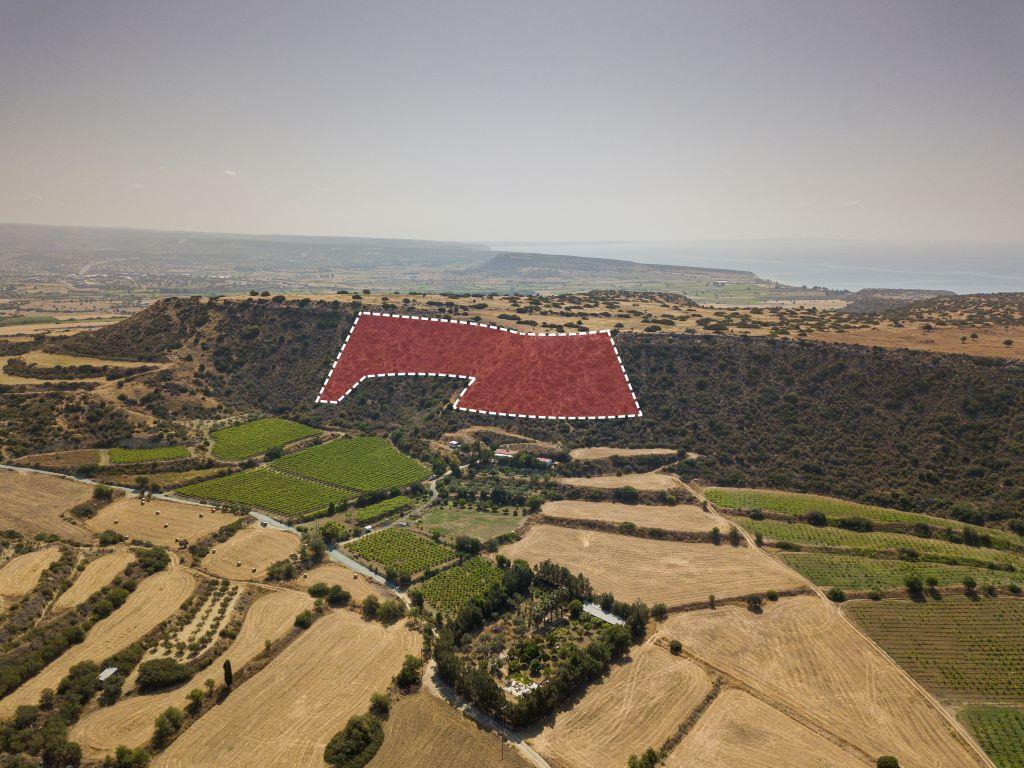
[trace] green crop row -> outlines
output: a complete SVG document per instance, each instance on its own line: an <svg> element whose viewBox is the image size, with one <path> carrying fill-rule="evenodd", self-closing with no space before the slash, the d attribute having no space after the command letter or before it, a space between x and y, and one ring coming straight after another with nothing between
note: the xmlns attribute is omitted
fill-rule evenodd
<svg viewBox="0 0 1024 768"><path fill-rule="evenodd" d="M175 492L181 495L211 501L237 504L262 508L289 517L297 517L325 510L330 503L338 504L348 500L353 495L349 492L264 469L255 469L243 472L210 479L180 488Z"/></svg>
<svg viewBox="0 0 1024 768"><path fill-rule="evenodd" d="M165 461L190 457L189 448L182 446L174 446L170 447L164 447L137 449L110 448L110 460L112 464L126 464L159 461Z"/></svg>
<svg viewBox="0 0 1024 768"><path fill-rule="evenodd" d="M427 580L422 587L425 599L437 609L454 613L458 611L476 597L483 596L492 586L502 583L502 573L485 558L477 557L445 571Z"/></svg>
<svg viewBox="0 0 1024 768"><path fill-rule="evenodd" d="M213 441L212 451L215 457L226 460L239 460L264 453L272 448L284 446L295 441L319 434L319 430L296 422L280 418L265 418L244 424L211 431L211 437Z"/></svg>
<svg viewBox="0 0 1024 768"><path fill-rule="evenodd" d="M987 536L997 549L1024 549L1024 538L1008 532L977 526L967 526L955 521L923 514L908 512L813 494L754 489L715 487L704 490L709 501L723 508L745 511L762 510L801 518L813 512L823 513L832 525L842 519L857 517L878 523L893 523L911 526L925 526L934 531L950 530L960 533L965 527L978 536Z"/></svg>
<svg viewBox="0 0 1024 768"><path fill-rule="evenodd" d="M990 706L970 707L958 713L958 718L971 729L982 747L998 768L1024 768L1024 710Z"/></svg>
<svg viewBox="0 0 1024 768"><path fill-rule="evenodd" d="M949 565L926 562L916 562L860 556L813 552L783 552L780 556L788 565L816 584L823 586L833 586L849 589L873 589L886 590L904 587L907 577L917 577L924 583L930 578L935 578L940 586L958 585L967 577L973 577L981 587L988 585L1005 586L1011 584L1024 584L1024 574L969 566Z"/></svg>
<svg viewBox="0 0 1024 768"><path fill-rule="evenodd" d="M399 573L414 574L429 568L450 561L456 557L456 552L429 539L401 528L389 528L368 535L344 545L349 551L381 566L386 570L393 569Z"/></svg>
<svg viewBox="0 0 1024 768"><path fill-rule="evenodd" d="M276 460L271 464L274 468L298 475L363 491L372 491L405 486L427 478L431 472L425 465L399 452L387 441L374 437L355 437L339 439L302 450Z"/></svg>
<svg viewBox="0 0 1024 768"><path fill-rule="evenodd" d="M369 523L387 516L399 511L413 506L413 500L403 495L401 495L362 507L358 507L354 510L353 519L356 523Z"/></svg>

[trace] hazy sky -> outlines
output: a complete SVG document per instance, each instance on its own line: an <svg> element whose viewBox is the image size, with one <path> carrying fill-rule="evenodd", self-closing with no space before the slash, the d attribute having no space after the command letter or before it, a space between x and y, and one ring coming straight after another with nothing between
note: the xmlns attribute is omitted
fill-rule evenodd
<svg viewBox="0 0 1024 768"><path fill-rule="evenodd" d="M658 2L482 2L280 2L0 0L0 221L254 232L369 235L472 240L672 240L794 237L1024 242L1024 0L857 0Z"/></svg>

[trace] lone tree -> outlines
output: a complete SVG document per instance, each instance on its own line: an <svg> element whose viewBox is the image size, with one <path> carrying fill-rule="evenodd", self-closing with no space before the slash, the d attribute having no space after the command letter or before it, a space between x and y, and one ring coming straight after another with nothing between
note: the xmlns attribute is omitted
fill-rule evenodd
<svg viewBox="0 0 1024 768"><path fill-rule="evenodd" d="M226 659L223 665L224 681L225 687L230 688L232 687L233 679L233 673L230 659Z"/></svg>
<svg viewBox="0 0 1024 768"><path fill-rule="evenodd" d="M900 768L898 759L896 757L889 755L883 755L878 758L876 764L877 768Z"/></svg>

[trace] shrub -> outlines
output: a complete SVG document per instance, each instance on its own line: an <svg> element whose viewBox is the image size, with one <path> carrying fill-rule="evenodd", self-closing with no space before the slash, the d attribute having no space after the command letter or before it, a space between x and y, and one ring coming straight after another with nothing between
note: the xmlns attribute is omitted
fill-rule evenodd
<svg viewBox="0 0 1024 768"><path fill-rule="evenodd" d="M99 538L99 542L101 546L111 546L119 543L125 538L121 534L111 529L107 529L100 533Z"/></svg>
<svg viewBox="0 0 1024 768"><path fill-rule="evenodd" d="M380 604L380 600L375 595L369 595L364 600L362 606L362 616L367 619L372 619L376 618Z"/></svg>
<svg viewBox="0 0 1024 768"><path fill-rule="evenodd" d="M322 582L316 582L307 589L308 593L315 598L325 598L329 593L329 589L328 585Z"/></svg>
<svg viewBox="0 0 1024 768"><path fill-rule="evenodd" d="M421 658L411 655L406 655L399 673L395 676L394 681L399 688L408 689L419 685L423 663Z"/></svg>
<svg viewBox="0 0 1024 768"><path fill-rule="evenodd" d="M391 704L390 699L383 693L376 692L371 695L369 712L376 717L383 719L389 716Z"/></svg>
<svg viewBox="0 0 1024 768"><path fill-rule="evenodd" d="M668 610L665 603L657 603L651 607L651 614L656 620L661 621L665 620L667 618Z"/></svg>
<svg viewBox="0 0 1024 768"><path fill-rule="evenodd" d="M102 764L104 768L145 768L149 765L150 759L150 753L144 748L131 749L123 745L118 745L113 756L107 756Z"/></svg>
<svg viewBox="0 0 1024 768"><path fill-rule="evenodd" d="M405 608L404 603L397 599L389 599L381 602L377 610L376 618L387 625L393 623L405 615Z"/></svg>
<svg viewBox="0 0 1024 768"><path fill-rule="evenodd" d="M295 618L294 625L303 629L309 628L313 622L313 615L311 611L306 610L299 613Z"/></svg>
<svg viewBox="0 0 1024 768"><path fill-rule="evenodd" d="M179 709L175 707L169 707L156 718L154 725L154 732L152 740L155 747L160 748L167 745L177 733L184 721L184 713Z"/></svg>
<svg viewBox="0 0 1024 768"><path fill-rule="evenodd" d="M883 755L878 758L876 764L877 768L900 768L898 759L896 757L888 755Z"/></svg>
<svg viewBox="0 0 1024 768"><path fill-rule="evenodd" d="M291 560L284 559L275 562L269 566L266 578L269 581L285 581L292 580L295 576L295 568Z"/></svg>
<svg viewBox="0 0 1024 768"><path fill-rule="evenodd" d="M834 602L844 602L846 599L846 595L844 591L837 587L833 587L827 591L827 597Z"/></svg>
<svg viewBox="0 0 1024 768"><path fill-rule="evenodd" d="M669 648L670 652L674 655L679 655L682 650L682 643L678 640L671 640L669 644Z"/></svg>
<svg viewBox="0 0 1024 768"><path fill-rule="evenodd" d="M139 690L145 692L171 687L186 681L191 677L188 667L171 658L160 658L144 662L139 667L137 682Z"/></svg>
<svg viewBox="0 0 1024 768"><path fill-rule="evenodd" d="M923 594L924 588L922 580L916 576L908 576L904 582L908 592L914 597L919 597Z"/></svg>
<svg viewBox="0 0 1024 768"><path fill-rule="evenodd" d="M350 593L338 585L333 585L329 588L327 598L330 605L337 607L346 606L350 601L351 597Z"/></svg>
<svg viewBox="0 0 1024 768"><path fill-rule="evenodd" d="M135 553L139 566L148 574L152 574L164 570L170 562L170 557L165 549L158 547L140 547L135 549Z"/></svg>
<svg viewBox="0 0 1024 768"><path fill-rule="evenodd" d="M762 609L763 600L760 595L748 595L746 598L747 609L754 612L758 612Z"/></svg>
<svg viewBox="0 0 1024 768"><path fill-rule="evenodd" d="M344 729L332 738L325 749L324 760L334 768L361 768L371 760L381 746L384 736L380 721L370 714L351 717Z"/></svg>

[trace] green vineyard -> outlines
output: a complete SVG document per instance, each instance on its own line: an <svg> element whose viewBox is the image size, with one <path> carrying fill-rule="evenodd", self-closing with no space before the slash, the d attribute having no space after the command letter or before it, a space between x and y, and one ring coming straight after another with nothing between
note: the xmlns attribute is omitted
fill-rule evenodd
<svg viewBox="0 0 1024 768"><path fill-rule="evenodd" d="M285 446L290 443L319 434L319 430L299 423L280 418L265 418L244 424L211 431L211 437L213 441L212 452L218 458L231 461L239 460L265 453L268 449Z"/></svg>
<svg viewBox="0 0 1024 768"><path fill-rule="evenodd" d="M404 509L411 508L414 504L413 500L403 495L401 495L362 507L356 507L353 512L353 521L360 524L370 523L393 514Z"/></svg>
<svg viewBox="0 0 1024 768"><path fill-rule="evenodd" d="M110 448L110 460L112 464L126 464L159 461L167 461L182 458L188 458L190 454L188 448L183 446L136 449Z"/></svg>
<svg viewBox="0 0 1024 768"><path fill-rule="evenodd" d="M404 529L390 528L385 530L373 533L345 545L347 550L367 560L380 565L386 570L393 569L401 573L414 574L424 570L453 560L457 556L454 551L429 539Z"/></svg>
<svg viewBox="0 0 1024 768"><path fill-rule="evenodd" d="M958 718L970 728L983 748L998 768L1024 768L1024 710L989 706L967 708L958 714Z"/></svg>
<svg viewBox="0 0 1024 768"><path fill-rule="evenodd" d="M483 596L491 587L502 583L502 573L485 558L477 557L445 571L427 580L422 587L425 599L437 609L454 614L476 597Z"/></svg>
<svg viewBox="0 0 1024 768"><path fill-rule="evenodd" d="M297 475L362 491L373 491L405 486L427 478L431 472L425 465L399 452L386 441L375 437L355 437L340 439L302 450L276 460L271 464L274 468Z"/></svg>
<svg viewBox="0 0 1024 768"><path fill-rule="evenodd" d="M324 511L331 502L338 504L352 497L352 493L264 469L256 469L211 479L180 488L175 492L182 495L213 502L229 503L260 508L289 517L296 517Z"/></svg>

